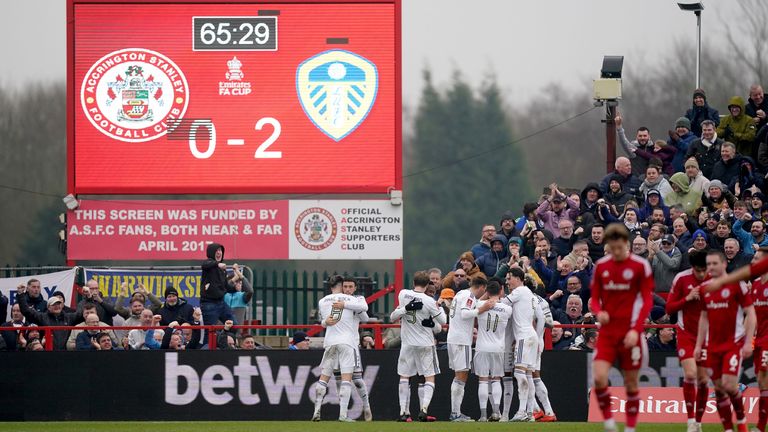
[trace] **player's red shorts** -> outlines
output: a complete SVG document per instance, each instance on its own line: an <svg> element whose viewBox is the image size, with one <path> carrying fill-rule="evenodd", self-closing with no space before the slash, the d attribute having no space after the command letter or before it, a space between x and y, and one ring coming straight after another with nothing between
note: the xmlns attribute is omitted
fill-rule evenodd
<svg viewBox="0 0 768 432"><path fill-rule="evenodd" d="M638 338L638 342L635 346L628 349L624 347L624 340L625 334L617 335L601 331L598 337L594 354L595 354L594 360L602 360L612 364L618 359L619 367L623 370L636 370L647 366L648 356L648 349L644 335L640 333Z"/></svg>
<svg viewBox="0 0 768 432"><path fill-rule="evenodd" d="M768 372L768 347L756 346L754 350L753 359L756 374L762 371Z"/></svg>
<svg viewBox="0 0 768 432"><path fill-rule="evenodd" d="M685 331L678 329L677 336L678 357L680 361L694 358L694 353L696 341L696 336L692 335ZM695 362L699 366L705 366L706 362L703 360ZM706 348L703 349L702 357L706 358Z"/></svg>
<svg viewBox="0 0 768 432"><path fill-rule="evenodd" d="M707 353L706 365L710 372L710 377L713 381L719 379L724 375L731 375L740 376L741 372L741 346L735 346L727 351L713 352L709 349Z"/></svg>

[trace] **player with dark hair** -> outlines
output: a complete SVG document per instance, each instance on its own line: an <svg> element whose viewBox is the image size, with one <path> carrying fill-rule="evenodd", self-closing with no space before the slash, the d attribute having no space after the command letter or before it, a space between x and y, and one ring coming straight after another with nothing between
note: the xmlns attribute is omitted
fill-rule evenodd
<svg viewBox="0 0 768 432"><path fill-rule="evenodd" d="M517 412L508 421L519 422L534 421L532 415L534 407L528 407L530 392L534 392L532 374L535 368L539 349L539 341L534 325L534 321L545 322L540 308L534 307L537 303L531 290L524 286L525 274L520 267L511 267L507 276L510 294L502 299L502 303L512 308L513 312L512 317L509 321L512 325L505 330L512 331L514 335L515 352L512 359L508 354L505 373L509 370L509 366L513 364L513 376L518 385L519 406ZM502 418L507 420L509 412L509 405L505 402ZM505 390L505 397L511 393L511 388ZM510 345L504 348L510 349Z"/></svg>
<svg viewBox="0 0 768 432"><path fill-rule="evenodd" d="M362 362L359 360L353 372L352 381L363 404L363 412L365 421L372 421L372 414L367 386L363 378L363 369ZM364 302L366 301L364 296L355 295L357 288L357 279L351 276L347 276L343 278L342 291L344 294L352 296ZM366 310L359 312L355 312L353 316L359 328L359 324L368 322L369 318ZM334 375L336 376L337 388L340 392L341 375L340 371L334 371ZM358 359L360 359L359 344L355 348Z"/></svg>
<svg viewBox="0 0 768 432"><path fill-rule="evenodd" d="M527 376L530 388L527 407L527 412L538 422L555 422L557 419L550 402L547 387L541 377L541 355L545 346L544 337L546 328L552 329L554 322L551 310L547 301L536 293L536 281L531 277L526 275L524 283L526 287L530 289L536 301L535 307L541 310L535 316L541 316L545 319L538 319L535 324L535 328L538 338L539 345L535 365L531 374ZM536 401L537 397L541 404L542 410L539 409Z"/></svg>
<svg viewBox="0 0 768 432"><path fill-rule="evenodd" d="M354 371L359 363L359 353L356 348L359 344L359 335L358 330L359 320L355 320L354 313L367 311L367 304L364 300L342 293L344 279L339 276L332 276L328 283L332 293L319 300L318 307L322 326L327 328L324 340L324 353L321 362L321 375L316 385L315 392L315 406L312 421L320 421L320 409L327 390L327 384L335 369L340 369L342 380L339 393L340 421L349 422L354 421L347 417L348 408L353 385L352 381Z"/></svg>
<svg viewBox="0 0 768 432"><path fill-rule="evenodd" d="M637 422L639 411L638 372L647 361L647 347L643 333L644 322L649 313L653 303L654 280L649 263L644 259L631 253L629 249L629 232L623 224L611 224L605 229L604 240L609 254L596 262L591 288L590 308L595 315L600 326L600 335L597 342L593 364L594 391L604 418L604 427L606 431L614 432L616 428L611 409L611 395L608 389L608 375L614 361L618 361L623 374L627 397L626 408L626 432L634 432Z"/></svg>
<svg viewBox="0 0 768 432"><path fill-rule="evenodd" d="M677 313L677 338L678 356L684 372L683 392L688 418L688 427L687 432L700 432L703 415L705 411L709 392L708 386L709 378L705 367L706 347L702 346L702 360L697 361L694 357L694 352L699 326L699 321L703 307L701 300L700 284L707 279L706 251L694 250L689 254L690 269L678 273L673 281L667 300L666 313L671 316Z"/></svg>
<svg viewBox="0 0 768 432"><path fill-rule="evenodd" d="M399 421L410 422L411 418L407 413L407 405L409 400L410 388L409 381L412 376L420 375L425 378L423 392L420 396L420 404L419 421L435 421L434 417L428 415L428 409L435 390L435 375L440 372L436 351L434 333L438 333L446 322L446 318L442 308L438 307L435 300L424 293L426 288L430 281L427 272L419 271L413 275L413 290L402 290L398 297L398 306L391 314L389 319L393 322L400 319L401 331L401 347L398 361L400 414Z"/></svg>
<svg viewBox="0 0 768 432"><path fill-rule="evenodd" d="M477 277L472 280L470 288L458 291L452 301L450 308L450 324L447 336L447 340L449 367L454 370L455 376L451 386L451 409L450 422L466 422L473 421L470 417L462 414L461 407L464 396L464 390L472 365L472 355L473 335L476 317L490 309L494 306L492 302L486 302L482 309L477 309L478 300L485 294L487 283L485 279Z"/></svg>
<svg viewBox="0 0 768 432"><path fill-rule="evenodd" d="M704 308L701 313L698 335L695 350L695 359L702 361L703 345L706 340L706 362L711 378L715 385L718 412L725 431L733 430L731 404L736 414L738 432L747 432L747 425L741 391L739 390L738 381L741 374L741 360L752 355L754 334L756 319L755 312L750 291L745 282L724 284L716 291L707 291L703 296ZM711 277L718 278L726 273L727 260L723 252L715 249L706 254L707 270ZM709 326L710 321L717 324Z"/></svg>
<svg viewBox="0 0 768 432"><path fill-rule="evenodd" d="M501 417L500 408L502 393L501 377L504 373L505 334L507 322L512 317L512 307L500 302L500 297L505 293L502 287L497 281L493 280L487 283L486 289L487 299L479 302L477 310L461 312L463 317L478 317L476 352L473 363L473 369L478 378L478 395L480 410L480 421L499 421ZM486 413L489 395L493 414L489 418Z"/></svg>

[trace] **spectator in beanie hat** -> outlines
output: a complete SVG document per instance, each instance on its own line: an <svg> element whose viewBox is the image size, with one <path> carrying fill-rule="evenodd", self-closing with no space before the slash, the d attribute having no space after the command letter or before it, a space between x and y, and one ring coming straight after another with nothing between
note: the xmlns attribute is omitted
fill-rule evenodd
<svg viewBox="0 0 768 432"><path fill-rule="evenodd" d="M706 98L706 94L704 90L698 87L693 93L693 103L691 108L687 110L685 116L690 122L691 127L690 130L695 136L701 136L702 132L701 123L706 120L713 121L716 127L720 122L720 117L718 111L708 106Z"/></svg>
<svg viewBox="0 0 768 432"><path fill-rule="evenodd" d="M698 191L698 193L705 193L707 197L709 194L709 188L710 180L701 173L698 162L695 158L689 158L685 163L684 167L685 169L685 173L688 179L690 189Z"/></svg>
<svg viewBox="0 0 768 432"><path fill-rule="evenodd" d="M475 263L475 259L471 252L467 251L462 254L459 259L459 263L456 270L449 272L442 281L442 287L456 288L456 283L461 281L456 279L463 279L470 280L475 277L487 278ZM462 273L464 277L458 278L453 277L457 272Z"/></svg>
<svg viewBox="0 0 768 432"><path fill-rule="evenodd" d="M289 346L289 350L308 350L310 345L310 341L307 334L302 331L298 331L293 334L292 340Z"/></svg>
<svg viewBox="0 0 768 432"><path fill-rule="evenodd" d="M502 235L508 240L516 234L514 215L511 211L508 210L502 214L500 221L500 230L496 233Z"/></svg>
<svg viewBox="0 0 768 432"><path fill-rule="evenodd" d="M756 192L751 195L749 203L749 209L753 216L758 219L761 217L761 212L764 205L766 203L764 194L761 192Z"/></svg>
<svg viewBox="0 0 768 432"><path fill-rule="evenodd" d="M165 302L161 308L156 313L161 316L160 325L165 326L169 325L171 322L176 321L180 323L187 322L192 322L194 309L185 299L180 297L177 289L172 284L168 284L164 293Z"/></svg>
<svg viewBox="0 0 768 432"><path fill-rule="evenodd" d="M682 172L684 169L685 156L689 146L696 137L696 135L690 131L691 125L690 121L685 117L679 117L675 123L675 129L669 131L669 138L667 142L669 146L676 148L677 150L672 161L672 165L675 172Z"/></svg>
<svg viewBox="0 0 768 432"><path fill-rule="evenodd" d="M708 235L701 229L694 231L692 238L692 247L689 251L689 253L693 250L708 251L709 247Z"/></svg>

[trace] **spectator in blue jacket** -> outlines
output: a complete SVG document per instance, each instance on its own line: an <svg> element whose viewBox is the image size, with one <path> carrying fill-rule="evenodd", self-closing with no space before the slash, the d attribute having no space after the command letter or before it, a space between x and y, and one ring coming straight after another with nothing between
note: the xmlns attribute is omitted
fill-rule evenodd
<svg viewBox="0 0 768 432"><path fill-rule="evenodd" d="M497 233L491 241L491 250L476 260L476 264L485 275L489 278L495 275L503 263L509 260L507 244L507 240L505 236Z"/></svg>
<svg viewBox="0 0 768 432"><path fill-rule="evenodd" d="M236 324L243 324L245 320L245 316L247 307L251 300L253 295L253 289L249 281L243 276L238 265L234 263L233 268L234 274L232 279L234 284L235 292L227 292L224 297L224 302L231 308L234 315Z"/></svg>
<svg viewBox="0 0 768 432"><path fill-rule="evenodd" d="M481 238L479 242L472 246L471 250L470 250L475 260L476 260L492 249L490 246L491 240L496 236L496 230L495 225L491 224L486 224L482 226Z"/></svg>
<svg viewBox="0 0 768 432"><path fill-rule="evenodd" d="M668 145L669 145L677 149L677 150L672 161L672 165L675 172L684 172L685 157L689 146L697 137L691 130L691 123L689 119L685 117L679 117L675 123L675 131L670 130L669 133Z"/></svg>
<svg viewBox="0 0 768 432"><path fill-rule="evenodd" d="M736 220L732 227L732 231L739 243L741 250L748 255L754 255L756 252L754 245L761 247L768 246L768 236L765 235L766 231L764 222L759 219L754 220L751 214L747 213L740 219ZM745 224L749 222L750 220L751 222L748 233L745 229Z"/></svg>
<svg viewBox="0 0 768 432"><path fill-rule="evenodd" d="M691 125L690 131L697 136L701 136L702 132L701 123L706 120L710 120L714 122L716 126L720 124L720 117L718 111L710 107L707 102L705 91L699 87L693 93L693 103L691 108L687 110L685 117L690 121Z"/></svg>

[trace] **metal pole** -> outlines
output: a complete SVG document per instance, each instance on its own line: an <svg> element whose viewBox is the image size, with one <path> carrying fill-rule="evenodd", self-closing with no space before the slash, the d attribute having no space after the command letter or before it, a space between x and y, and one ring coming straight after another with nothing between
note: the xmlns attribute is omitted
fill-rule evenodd
<svg viewBox="0 0 768 432"><path fill-rule="evenodd" d="M696 89L701 88L700 83L700 70L701 48L701 11L697 11L695 12L697 19L697 44L696 67Z"/></svg>
<svg viewBox="0 0 768 432"><path fill-rule="evenodd" d="M616 116L616 107L615 102L610 101L606 101L606 143L607 147L606 156L606 173L609 174L613 172L615 168L616 150L616 126L614 120Z"/></svg>

